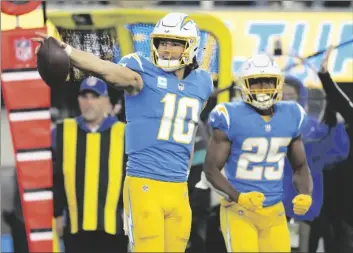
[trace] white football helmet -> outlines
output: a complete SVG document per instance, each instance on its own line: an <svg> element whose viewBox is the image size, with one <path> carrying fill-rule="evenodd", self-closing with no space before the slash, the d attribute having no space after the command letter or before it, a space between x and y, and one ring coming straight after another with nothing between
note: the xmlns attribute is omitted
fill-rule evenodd
<svg viewBox="0 0 353 253"><path fill-rule="evenodd" d="M262 110L270 108L273 104L282 99L282 92L284 77L281 70L277 64L272 58L267 55L263 54L259 54L252 57L247 60L242 66L238 82L242 92L242 99L246 102L252 105L257 108ZM273 78L273 82L275 83L275 87L270 89L251 89L250 85L255 82L259 78Z"/></svg>
<svg viewBox="0 0 353 253"><path fill-rule="evenodd" d="M159 67L165 71L169 72L174 71L190 64L193 62L193 59L197 54L199 48L200 40L200 32L196 24L187 14L179 13L169 13L158 22L155 27L151 35L151 59L154 64ZM170 57L166 60L160 58L158 54L158 45L160 39L166 39L177 40L181 41L185 43L185 47L184 51L181 56L179 60L171 60ZM171 51L170 54L171 57Z"/></svg>

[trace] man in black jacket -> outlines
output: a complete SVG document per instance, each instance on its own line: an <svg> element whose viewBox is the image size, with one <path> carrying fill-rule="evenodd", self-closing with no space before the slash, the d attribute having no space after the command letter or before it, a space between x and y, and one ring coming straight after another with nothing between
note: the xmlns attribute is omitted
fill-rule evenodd
<svg viewBox="0 0 353 253"><path fill-rule="evenodd" d="M339 164L330 173L330 180L332 180L332 189L330 189L331 194L325 197L330 203L332 216L331 217L334 221L334 229L336 241L336 252L346 253L353 252L353 182L353 171L352 167L353 161L353 151L351 147L347 160ZM350 148L353 144L353 103L349 98L332 79L328 70L328 60L333 48L331 47L326 53L321 65L321 68L318 74L326 93L328 102L330 103L334 110L340 113L344 119L346 124L346 130L350 140Z"/></svg>

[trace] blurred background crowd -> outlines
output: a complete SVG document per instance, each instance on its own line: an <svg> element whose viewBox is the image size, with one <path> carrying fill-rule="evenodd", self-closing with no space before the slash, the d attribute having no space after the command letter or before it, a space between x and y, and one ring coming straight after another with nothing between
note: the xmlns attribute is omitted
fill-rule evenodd
<svg viewBox="0 0 353 253"><path fill-rule="evenodd" d="M117 8L121 10L135 8L143 10L142 15L150 10L192 12L203 12L211 14L221 20L231 37L215 38L212 34L212 24L205 24L201 41L206 50L198 57L206 62L203 66L209 70L214 78L215 92L202 115L196 139L195 153L189 175L190 202L193 212L193 226L187 252L225 252L224 242L219 227L219 196L211 190L198 188L209 135L207 120L208 113L218 103L239 99L236 78L240 64L253 53L263 51L273 56L280 64L286 75L284 99L298 101L307 111L311 118L305 137L306 152L312 163L312 173L317 188L314 192L314 211L309 213L308 220L287 217L290 228L293 252L353 252L353 181L352 154L349 143L352 138L353 101L353 1L275 1L267 0L245 1L112 1L48 1L29 13L16 17L1 12L1 33L20 27L26 29L47 26L52 35L57 35L71 45L93 53L102 58L117 62L122 56L124 50L114 26L104 16L104 11ZM1 142L1 159L0 174L1 196L1 252L28 252L27 236L25 228L26 219L23 214L23 207L18 183L21 179L16 172L18 157L14 155L14 132L4 98L4 90L5 74L21 72L27 67L4 67L4 62L11 62L3 52L13 45L2 43ZM60 87L52 88L46 96L50 97L50 121L52 129L64 119L79 116L82 111L78 99L82 82L89 76L72 67L68 81ZM148 34L153 26L149 24L124 24L130 35L133 49L149 56ZM125 122L123 92L108 86L109 97L104 102L104 112ZM219 56L227 39L231 40L232 52L227 52L229 60ZM220 68L220 57L228 63L230 72ZM329 55L323 53L329 46L341 45ZM27 136L36 135L37 129L25 130ZM283 178L290 188L291 177ZM313 57L305 58L321 51ZM290 195L292 189L286 189Z"/></svg>

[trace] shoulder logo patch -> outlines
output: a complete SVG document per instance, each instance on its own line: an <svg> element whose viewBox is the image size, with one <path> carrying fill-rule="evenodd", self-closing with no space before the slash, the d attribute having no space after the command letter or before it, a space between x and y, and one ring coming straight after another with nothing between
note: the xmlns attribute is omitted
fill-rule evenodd
<svg viewBox="0 0 353 253"><path fill-rule="evenodd" d="M215 108L218 114L220 115L224 114L222 115L226 118L225 119L229 130L230 124L230 120L228 112L225 106L221 104L222 105L217 105L216 108Z"/></svg>

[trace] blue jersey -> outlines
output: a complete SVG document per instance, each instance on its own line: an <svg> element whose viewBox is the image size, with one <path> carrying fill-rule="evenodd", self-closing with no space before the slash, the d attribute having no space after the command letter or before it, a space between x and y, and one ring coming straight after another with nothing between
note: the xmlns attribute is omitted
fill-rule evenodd
<svg viewBox="0 0 353 253"><path fill-rule="evenodd" d="M197 126L203 106L213 91L213 82L210 75L206 71L199 69L192 71L184 80L178 80L173 73L166 72L157 67L145 58L136 54L130 54L121 59L120 64L140 74L144 83L142 90L136 95L131 95L125 94L125 98L126 118L127 122L126 129L126 151L128 155L127 171L127 175L139 177L150 178L156 180L175 182L187 182L187 172Z"/></svg>
<svg viewBox="0 0 353 253"><path fill-rule="evenodd" d="M295 102L279 102L274 105L274 114L271 119L267 122L249 105L242 101L222 104L216 106L209 116L209 123L212 128L222 130L228 137L231 142L231 152L225 166L225 175L234 188L241 192L246 192L255 191L262 192L266 198L263 206L272 205L282 200L283 196L283 172L287 148L293 138L298 137L301 133L303 127L306 123L307 117L303 108Z"/></svg>

